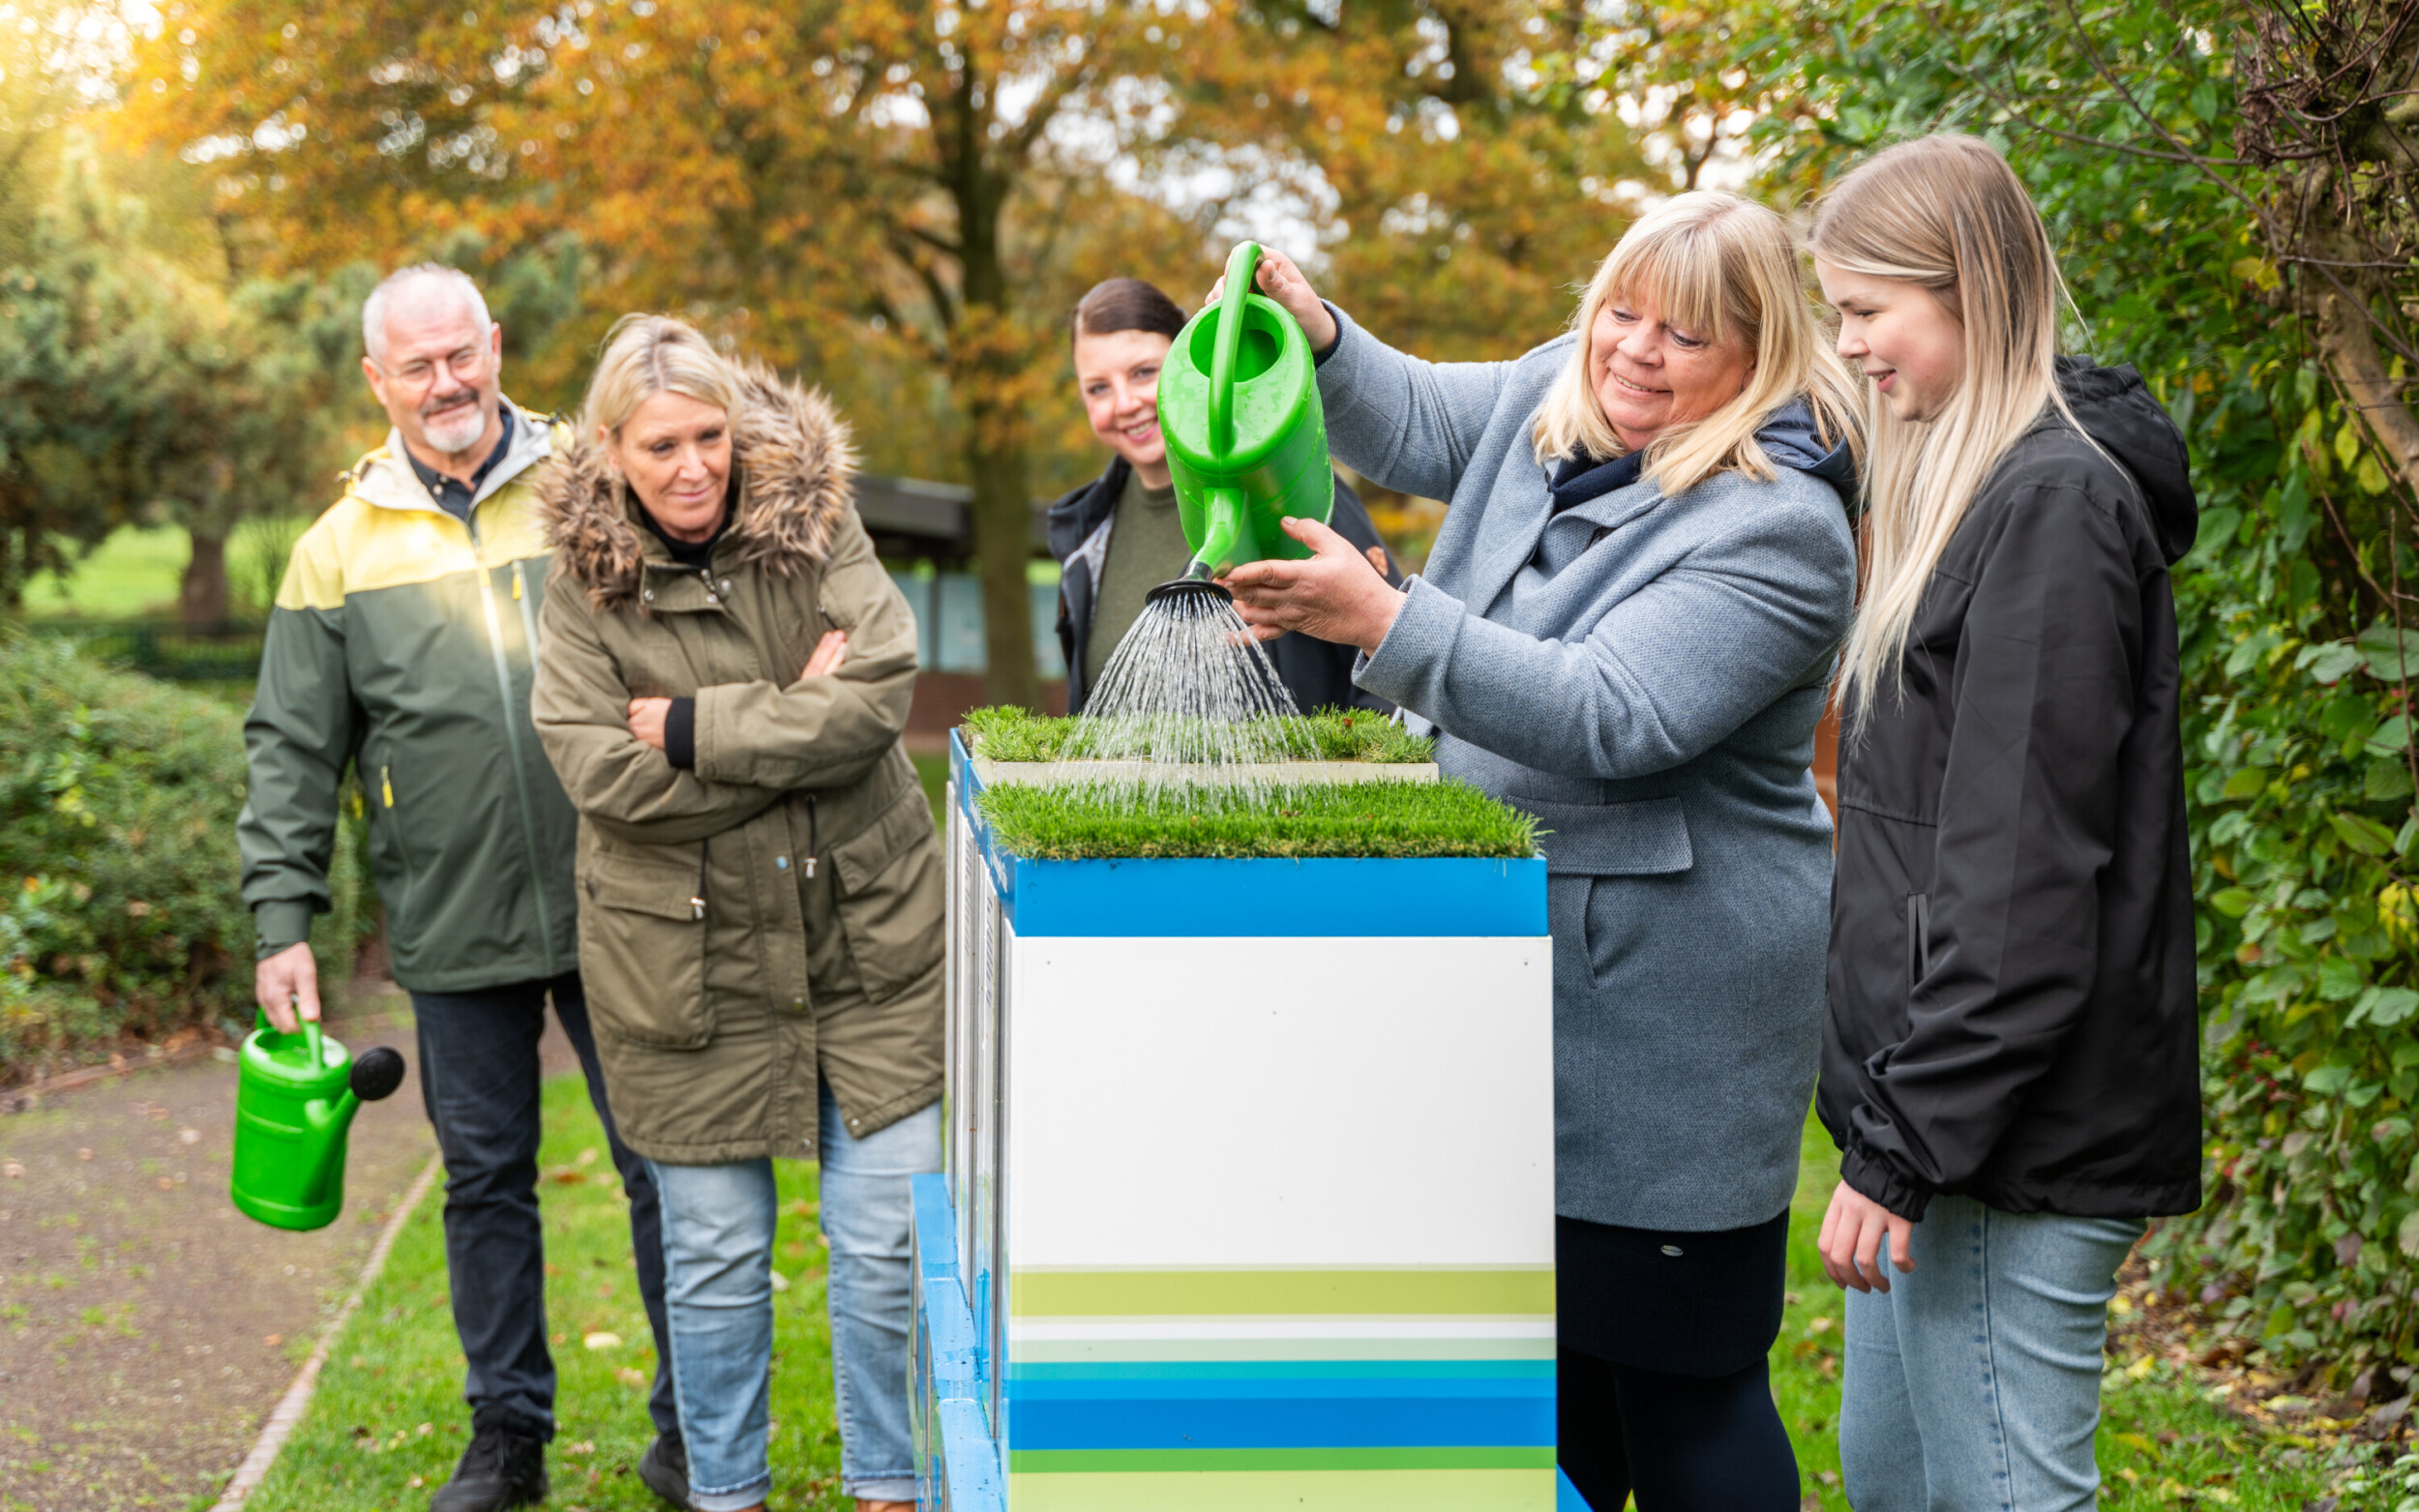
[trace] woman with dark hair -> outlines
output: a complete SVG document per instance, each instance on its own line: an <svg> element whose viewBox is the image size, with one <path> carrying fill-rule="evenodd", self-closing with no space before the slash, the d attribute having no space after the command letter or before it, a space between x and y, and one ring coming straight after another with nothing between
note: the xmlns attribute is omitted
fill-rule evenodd
<svg viewBox="0 0 2419 1512"><path fill-rule="evenodd" d="M1070 322L1073 367L1091 428L1114 457L1100 477L1060 498L1048 512L1048 545L1061 567L1059 634L1067 669L1068 712L1079 712L1114 650L1142 609L1148 589L1182 575L1193 553L1182 533L1156 408L1156 381L1174 339L1185 322L1185 313L1158 288L1141 280L1120 278L1096 284L1077 305ZM1267 647L1295 703L1304 712L1326 707L1359 707L1390 712L1391 704L1352 686L1354 648L1289 633ZM1391 584L1401 580L1357 494L1338 478L1329 526L1371 559Z"/></svg>

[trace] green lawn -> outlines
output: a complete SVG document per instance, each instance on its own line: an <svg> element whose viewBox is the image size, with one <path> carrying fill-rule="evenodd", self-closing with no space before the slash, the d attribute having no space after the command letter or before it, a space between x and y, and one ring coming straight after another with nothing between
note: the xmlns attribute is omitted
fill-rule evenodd
<svg viewBox="0 0 2419 1512"><path fill-rule="evenodd" d="M324 1368L317 1396L268 1479L247 1505L254 1512L346 1512L420 1506L451 1471L467 1439L467 1410L461 1399L462 1362L448 1309L439 1194L433 1191L401 1234L384 1273ZM625 1201L578 1075L548 1082L541 1161L551 1338L560 1377L556 1412L561 1427L551 1453L554 1512L657 1512L664 1505L631 1471L653 1433L643 1403L656 1361L630 1258ZM825 1252L817 1232L815 1168L777 1161L783 1205L774 1261L788 1288L777 1296L771 1455L777 1485L769 1505L778 1512L839 1511L854 1504L841 1496L825 1306Z"/></svg>
<svg viewBox="0 0 2419 1512"><path fill-rule="evenodd" d="M191 553L187 531L177 526L143 528L129 526L117 530L65 578L49 575L39 576L27 585L23 606L28 616L76 615L88 618L124 618L173 613L183 572Z"/></svg>

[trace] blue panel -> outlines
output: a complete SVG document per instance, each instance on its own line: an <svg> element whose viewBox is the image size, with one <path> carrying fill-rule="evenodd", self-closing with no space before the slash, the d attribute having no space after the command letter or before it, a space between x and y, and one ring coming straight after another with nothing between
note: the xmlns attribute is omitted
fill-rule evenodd
<svg viewBox="0 0 2419 1512"><path fill-rule="evenodd" d="M1552 1446L1556 1441L1556 1411L1551 1390L1523 1399L1460 1398L1328 1400L1287 1396L1251 1400L1121 1401L1071 1403L1016 1399L1014 1446L1018 1449L1128 1449L1462 1446Z"/></svg>
<svg viewBox="0 0 2419 1512"><path fill-rule="evenodd" d="M943 1173L918 1174L911 1178L914 1237L923 1272L927 1275L956 1275L955 1239L947 1178Z"/></svg>
<svg viewBox="0 0 2419 1512"><path fill-rule="evenodd" d="M1556 1512L1592 1512L1591 1508L1566 1475L1558 1468L1557 1474L1557 1494Z"/></svg>
<svg viewBox="0 0 2419 1512"><path fill-rule="evenodd" d="M953 1512L1004 1512L1006 1504L998 1449L986 1431L979 1406L973 1402L944 1401L937 1407L941 1443L941 1505Z"/></svg>
<svg viewBox="0 0 2419 1512"><path fill-rule="evenodd" d="M1012 1382L1067 1381L1109 1383L1148 1380L1336 1380L1384 1381L1397 1379L1535 1380L1550 1390L1558 1369L1551 1359L1463 1359L1442 1360L1375 1359L1369 1360L1058 1361L1012 1364L1007 1374Z"/></svg>

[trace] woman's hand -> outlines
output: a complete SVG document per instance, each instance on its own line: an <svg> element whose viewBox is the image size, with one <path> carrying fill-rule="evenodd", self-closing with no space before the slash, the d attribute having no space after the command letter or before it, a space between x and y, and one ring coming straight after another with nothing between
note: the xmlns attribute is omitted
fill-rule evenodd
<svg viewBox="0 0 2419 1512"><path fill-rule="evenodd" d="M666 697L632 698L628 703L627 715L631 732L636 739L661 752L667 749L666 725L672 699Z"/></svg>
<svg viewBox="0 0 2419 1512"><path fill-rule="evenodd" d="M1237 608L1257 639L1267 641L1292 630L1372 653L1387 637L1407 596L1392 586L1351 543L1322 522L1288 517L1282 523L1286 532L1314 550L1311 559L1295 561L1268 559L1239 566L1221 582L1234 594Z"/></svg>
<svg viewBox="0 0 2419 1512"><path fill-rule="evenodd" d="M1325 354L1341 336L1337 324L1298 266L1287 255L1264 245L1254 281L1257 288L1292 314L1304 331L1314 353ZM1222 276L1212 286L1204 305L1213 305L1223 296L1224 281Z"/></svg>
<svg viewBox="0 0 2419 1512"><path fill-rule="evenodd" d="M1900 1273L1911 1273L1915 1267L1909 1249L1913 1222L1890 1211L1841 1181L1837 1187L1816 1241L1826 1273L1837 1285L1862 1292L1890 1291L1890 1284L1880 1264L1882 1240L1887 1237L1891 1261Z"/></svg>
<svg viewBox="0 0 2419 1512"><path fill-rule="evenodd" d="M801 679L830 674L837 670L845 660L847 649L847 637L844 631L836 629L826 632L820 639L801 674Z"/></svg>

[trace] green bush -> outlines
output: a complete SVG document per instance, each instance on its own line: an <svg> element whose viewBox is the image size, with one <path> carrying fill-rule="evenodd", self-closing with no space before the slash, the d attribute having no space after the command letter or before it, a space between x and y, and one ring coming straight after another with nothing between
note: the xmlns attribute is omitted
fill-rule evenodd
<svg viewBox="0 0 2419 1512"><path fill-rule="evenodd" d="M57 642L14 636L0 640L0 1081L20 1080L123 1036L153 1037L189 1024L248 1027L254 932L241 900L234 825L245 797L246 766L239 711L221 701L100 666ZM333 875L337 907L316 934L323 961L338 980L372 915L358 844L350 834L340 841Z"/></svg>
<svg viewBox="0 0 2419 1512"><path fill-rule="evenodd" d="M1536 853L1536 820L1472 787L1453 782L1378 782L1320 785L1280 791L1273 799L1214 787L1153 793L1087 786L997 785L982 790L977 805L1002 845L1019 856L1043 860L1113 858L1528 857Z"/></svg>

